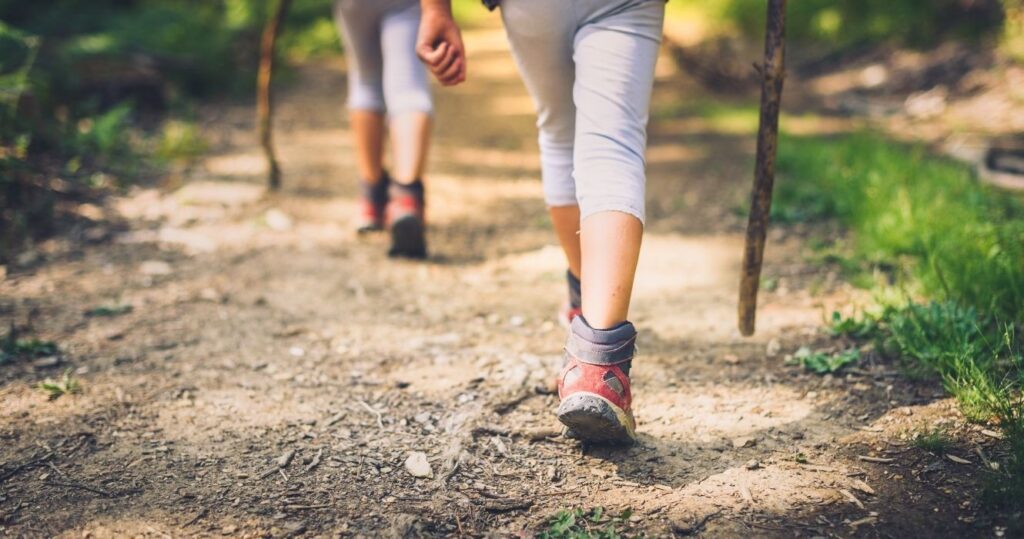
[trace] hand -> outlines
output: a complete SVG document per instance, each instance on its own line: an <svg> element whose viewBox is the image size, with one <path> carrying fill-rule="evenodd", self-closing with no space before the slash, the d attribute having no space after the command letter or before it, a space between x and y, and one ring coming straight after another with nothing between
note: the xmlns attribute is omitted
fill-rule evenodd
<svg viewBox="0 0 1024 539"><path fill-rule="evenodd" d="M421 20L416 48L417 54L443 86L454 86L464 81L466 76L466 65L465 52L460 30L452 17L450 10L445 7L424 8Z"/></svg>

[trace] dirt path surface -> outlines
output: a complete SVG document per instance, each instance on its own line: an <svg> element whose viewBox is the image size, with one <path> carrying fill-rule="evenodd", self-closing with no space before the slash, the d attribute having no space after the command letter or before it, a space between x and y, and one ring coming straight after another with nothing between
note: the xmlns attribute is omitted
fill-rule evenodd
<svg viewBox="0 0 1024 539"><path fill-rule="evenodd" d="M753 137L716 130L687 114L656 114L651 128L648 232L636 285L634 319L641 332L634 382L641 443L630 449L587 448L559 436L551 387L565 333L553 319L564 293L563 264L541 202L532 106L516 76L499 28L469 31L472 83L438 94L439 127L428 194L431 259L425 263L389 261L384 238L357 239L351 232L356 189L343 110L344 66L339 61L307 65L282 98L276 134L285 172L283 193L265 198L249 106L231 105L206 110L213 150L197 167L160 189L139 190L112 204L128 224L108 241L87 245L69 243L0 281L0 315L38 336L59 342L62 359L0 365L0 535L69 537L530 535L562 507L633 509L624 534L734 536L961 536L992 531L970 500L987 437L964 425L938 387L903 383L890 366L868 362L846 376L820 378L783 363L799 346L839 347L818 329L833 306L849 299L829 269L806 264L793 231L774 233L766 272L779 286L764 295L758 337L744 341L733 328L741 223L734 210L747 196ZM654 110L670 110L698 92L665 57L660 65ZM960 463L911 446L909 435L940 423L958 433ZM72 367L83 392L50 401L33 384ZM411 452L425 452L432 476L416 478L404 466ZM132 310L113 316L86 316L87 309L131 304Z"/></svg>

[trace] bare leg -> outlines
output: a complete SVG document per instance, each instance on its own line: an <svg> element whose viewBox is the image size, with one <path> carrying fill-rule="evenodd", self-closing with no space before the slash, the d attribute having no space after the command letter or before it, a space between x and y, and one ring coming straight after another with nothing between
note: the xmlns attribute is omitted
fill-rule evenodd
<svg viewBox="0 0 1024 539"><path fill-rule="evenodd" d="M395 181L402 184L409 184L421 178L424 172L430 142L431 116L423 112L409 112L390 118L390 132L393 156L393 169L392 176Z"/></svg>
<svg viewBox="0 0 1024 539"><path fill-rule="evenodd" d="M566 257L569 269L578 279L581 275L581 253L579 232L580 228L580 211L578 206L553 206L548 208L549 212L557 237Z"/></svg>
<svg viewBox="0 0 1024 539"><path fill-rule="evenodd" d="M581 234L583 315L593 329L609 329L627 320L632 289L642 240L643 224L633 215L615 211L604 211L588 216L581 224Z"/></svg>
<svg viewBox="0 0 1024 539"><path fill-rule="evenodd" d="M354 109L350 111L350 120L356 157L356 164L361 180L372 184L377 182L382 176L382 165L384 126L384 115L380 112Z"/></svg>

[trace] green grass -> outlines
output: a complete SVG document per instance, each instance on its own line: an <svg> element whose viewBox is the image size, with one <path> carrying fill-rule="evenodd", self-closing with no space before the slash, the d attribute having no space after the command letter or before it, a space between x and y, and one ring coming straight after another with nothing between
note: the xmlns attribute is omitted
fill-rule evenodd
<svg viewBox="0 0 1024 539"><path fill-rule="evenodd" d="M860 359L860 351L855 348L832 354L828 354L820 351L814 352L807 348L802 346L786 364L802 366L806 370L821 375L837 373L845 368L856 364Z"/></svg>
<svg viewBox="0 0 1024 539"><path fill-rule="evenodd" d="M0 365L19 359L32 359L42 357L51 356L59 353L59 348L57 344L51 341L42 340L34 338L18 338L12 334L6 336L0 344Z"/></svg>
<svg viewBox="0 0 1024 539"><path fill-rule="evenodd" d="M777 197L773 215L782 221L838 219L854 237L845 255L868 267L894 268L902 276L910 277L927 296L961 303L1005 321L1024 321L1024 205L1016 198L991 191L975 181L968 167L934 156L920 148L900 145L870 132L833 140L786 136L779 144Z"/></svg>
<svg viewBox="0 0 1024 539"><path fill-rule="evenodd" d="M1020 334L1024 316L1024 205L1018 197L993 190L977 182L969 167L928 153L923 148L898 144L872 132L832 139L784 137L779 145L777 194L773 217L782 222L835 220L847 231L841 241L818 249L822 259L852 272L886 276L865 281L878 289L880 306L874 310L849 319L835 314L830 327L833 334L874 341L880 354L893 359L910 377L938 379L959 404L967 420L996 425L1006 434L1008 454L1003 470L991 479L990 499L1006 501L1024 490L1024 344ZM935 447L940 441L924 437L920 443ZM824 358L814 357L816 367L827 368Z"/></svg>
<svg viewBox="0 0 1024 539"><path fill-rule="evenodd" d="M825 50L848 47L866 43L891 42L914 46L931 46L945 39L984 40L999 34L1003 24L1002 12L1020 13L1017 0L1002 0L1003 6L993 2L964 2L960 0L802 0L789 3L787 11L787 37L797 43L814 45ZM740 33L758 40L764 31L765 0L674 0L668 4L668 16L696 17L717 33ZM1006 24L1004 30L1015 35L1020 30L1017 24Z"/></svg>
<svg viewBox="0 0 1024 539"><path fill-rule="evenodd" d="M945 430L940 428L927 430L916 433L913 438L911 444L916 448L938 455L942 455L948 452L953 446L953 441Z"/></svg>
<svg viewBox="0 0 1024 539"><path fill-rule="evenodd" d="M61 378L59 379L48 378L38 384L37 388L48 395L49 400L55 400L62 396L81 392L81 384L72 376L72 371L70 368L65 370Z"/></svg>
<svg viewBox="0 0 1024 539"><path fill-rule="evenodd" d="M597 507L590 510L585 510L580 508L560 510L557 514L550 518L545 527L536 537L540 539L618 539L623 537L629 525L629 519L632 513L629 509L615 515L608 514L603 507Z"/></svg>

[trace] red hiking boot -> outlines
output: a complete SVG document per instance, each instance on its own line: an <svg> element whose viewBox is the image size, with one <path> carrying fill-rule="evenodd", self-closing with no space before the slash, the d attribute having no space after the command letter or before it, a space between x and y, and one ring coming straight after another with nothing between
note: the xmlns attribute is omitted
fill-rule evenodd
<svg viewBox="0 0 1024 539"><path fill-rule="evenodd" d="M568 298L562 305L558 313L558 319L561 325L567 329L569 329L573 319L582 314L581 303L581 281L568 269L566 273L568 288Z"/></svg>
<svg viewBox="0 0 1024 539"><path fill-rule="evenodd" d="M383 230L385 221L385 214L389 199L390 176L385 171L377 182L371 183L365 181L361 182L362 194L359 204L359 213L357 227L357 233L362 234Z"/></svg>
<svg viewBox="0 0 1024 539"><path fill-rule="evenodd" d="M400 257L422 259L427 257L427 252L425 236L426 227L425 220L425 205L424 190L422 182L418 180L408 185L393 183L390 190L390 200L387 206L387 220L392 239L392 245L387 255L393 257Z"/></svg>
<svg viewBox="0 0 1024 539"><path fill-rule="evenodd" d="M558 419L569 428L568 436L591 442L613 444L632 444L635 440L635 422L631 408L632 396L630 386L629 371L635 352L636 331L631 323L625 322L610 330L595 330L588 325L582 316L577 316L572 322L565 350L566 364L558 380L560 404L557 411Z"/></svg>

